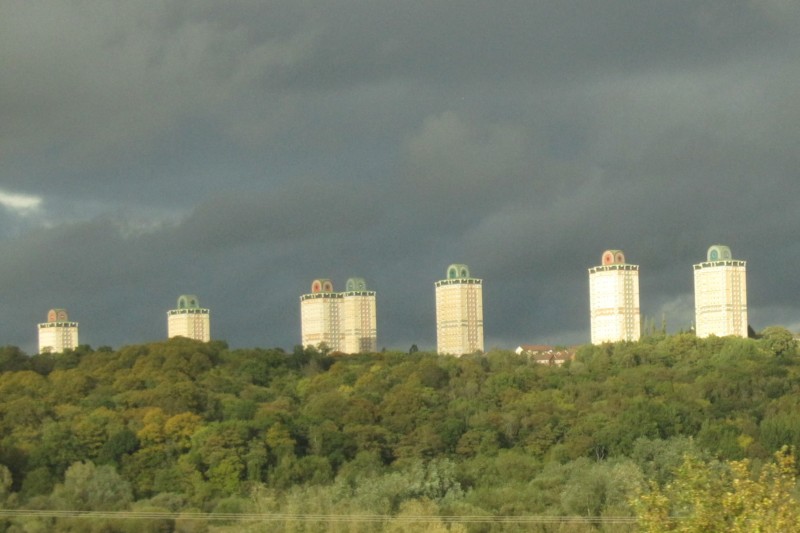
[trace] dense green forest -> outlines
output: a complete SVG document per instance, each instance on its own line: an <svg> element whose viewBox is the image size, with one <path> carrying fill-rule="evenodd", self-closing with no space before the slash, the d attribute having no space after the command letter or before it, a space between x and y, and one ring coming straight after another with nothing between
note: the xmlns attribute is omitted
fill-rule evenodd
<svg viewBox="0 0 800 533"><path fill-rule="evenodd" d="M724 523L726 531L747 530L758 520L796 524L796 468L792 451L800 442L800 360L793 337L783 328L767 328L760 339L720 338L699 339L690 334L651 336L639 342L581 346L573 362L553 368L503 350L457 358L419 352L337 356L310 349L229 349L224 342L203 343L182 339L113 349L83 347L65 354L28 356L15 347L0 348L0 508L0 531L555 531L709 531ZM81 518L23 512L33 510L130 512ZM239 514L258 514L261 520L235 521ZM583 522L558 517L591 517Z"/></svg>

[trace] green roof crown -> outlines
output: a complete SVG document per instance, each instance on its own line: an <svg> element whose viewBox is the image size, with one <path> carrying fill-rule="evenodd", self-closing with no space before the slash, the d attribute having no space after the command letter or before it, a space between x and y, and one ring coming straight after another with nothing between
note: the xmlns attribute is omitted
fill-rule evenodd
<svg viewBox="0 0 800 533"><path fill-rule="evenodd" d="M463 264L451 264L447 270L447 279L465 279L470 277L469 269L467 265Z"/></svg>
<svg viewBox="0 0 800 533"><path fill-rule="evenodd" d="M729 247L724 245L715 244L709 247L707 254L707 260L710 262L717 261L730 260L732 259L732 255Z"/></svg>
<svg viewBox="0 0 800 533"><path fill-rule="evenodd" d="M346 292L363 291L367 291L367 286L365 281L363 278L359 278L349 278L346 283Z"/></svg>
<svg viewBox="0 0 800 533"><path fill-rule="evenodd" d="M182 295L178 297L177 306L178 309L197 309L200 307L198 298L194 295Z"/></svg>

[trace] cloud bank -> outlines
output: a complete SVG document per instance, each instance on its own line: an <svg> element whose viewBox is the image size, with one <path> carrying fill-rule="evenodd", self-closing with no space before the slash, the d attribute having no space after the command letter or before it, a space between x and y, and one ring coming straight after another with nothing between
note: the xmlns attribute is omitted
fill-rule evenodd
<svg viewBox="0 0 800 533"><path fill-rule="evenodd" d="M39 2L15 4L0 21L0 283L0 342L34 348L36 325L51 307L65 307L80 324L82 343L119 345L165 337L167 311L180 293L195 293L212 312L212 335L236 346L291 346L299 341L299 298L314 277L329 277L340 285L350 276L362 276L378 294L379 345L394 348L435 346L433 285L451 262L464 262L483 279L487 346L511 347L529 342L575 343L589 341L587 268L596 264L605 248L620 248L640 268L642 312L673 331L689 328L692 317L692 264L703 259L710 243L728 243L736 257L748 261L750 319L754 328L799 322L797 262L800 200L799 10L792 2L752 0L693 2L569 0L552 4L456 2L234 2L147 0L134 3Z"/></svg>

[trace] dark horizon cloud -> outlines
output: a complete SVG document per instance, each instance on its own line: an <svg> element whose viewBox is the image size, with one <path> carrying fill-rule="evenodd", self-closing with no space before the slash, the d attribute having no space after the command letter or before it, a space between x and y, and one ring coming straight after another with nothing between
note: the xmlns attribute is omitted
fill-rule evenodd
<svg viewBox="0 0 800 533"><path fill-rule="evenodd" d="M689 328L693 316L692 264L703 260L709 245L722 242L748 264L749 320L756 330L777 323L800 331L799 285L792 267L800 256L800 150L800 6L783 0L689 1L571 0L556 3L504 2L249 2L147 0L140 2L5 2L0 27L0 303L0 342L35 350L36 325L51 307L65 307L79 324L82 343L117 346L165 337L165 313L182 293L195 293L212 311L212 335L236 346L292 346L299 341L299 297L316 277L330 277L340 287L349 276L361 276L378 294L379 345L403 350L435 347L433 284L451 263L464 262L484 281L486 348L537 342L571 344L589 341L587 268L596 265L604 249L619 248L640 268L642 314L675 331Z"/></svg>

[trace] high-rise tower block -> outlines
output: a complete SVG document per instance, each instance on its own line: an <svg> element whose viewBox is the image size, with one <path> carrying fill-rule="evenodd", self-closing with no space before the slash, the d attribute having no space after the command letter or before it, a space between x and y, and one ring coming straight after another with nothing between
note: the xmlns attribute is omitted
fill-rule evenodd
<svg viewBox="0 0 800 533"><path fill-rule="evenodd" d="M376 309L376 292L368 289L364 278L349 278L344 292L334 292L333 285L329 279L317 279L312 282L310 293L301 296L301 334L303 346L325 347L334 352L351 353L364 353L377 351Z"/></svg>
<svg viewBox="0 0 800 533"><path fill-rule="evenodd" d="M39 353L60 353L68 349L75 349L78 345L78 323L69 321L67 313L65 309L51 309L48 313L47 322L38 324Z"/></svg>
<svg viewBox="0 0 800 533"><path fill-rule="evenodd" d="M590 300L591 340L594 345L605 342L634 341L640 339L639 277L639 266L626 263L624 253L619 250L607 250L602 254L601 265L589 268Z"/></svg>
<svg viewBox="0 0 800 533"><path fill-rule="evenodd" d="M342 351L346 353L368 353L377 351L376 320L376 293L367 289L366 281L362 278L349 278L346 283L346 291L342 293L340 319L341 319Z"/></svg>
<svg viewBox="0 0 800 533"><path fill-rule="evenodd" d="M462 264L452 264L447 269L446 279L435 282L437 330L437 351L444 354L461 355L484 351L482 288L482 280L471 277L468 267Z"/></svg>
<svg viewBox="0 0 800 533"><path fill-rule="evenodd" d="M746 261L733 259L729 246L713 245L707 251L707 261L694 265L695 311L695 329L697 337L706 337L710 335L723 336L731 335L747 337L748 331L746 276Z"/></svg>
<svg viewBox="0 0 800 533"><path fill-rule="evenodd" d="M210 341L210 310L205 308L201 308L197 297L193 295L181 295L178 299L176 309L169 310L167 313L168 321L168 338L179 336L206 342Z"/></svg>

